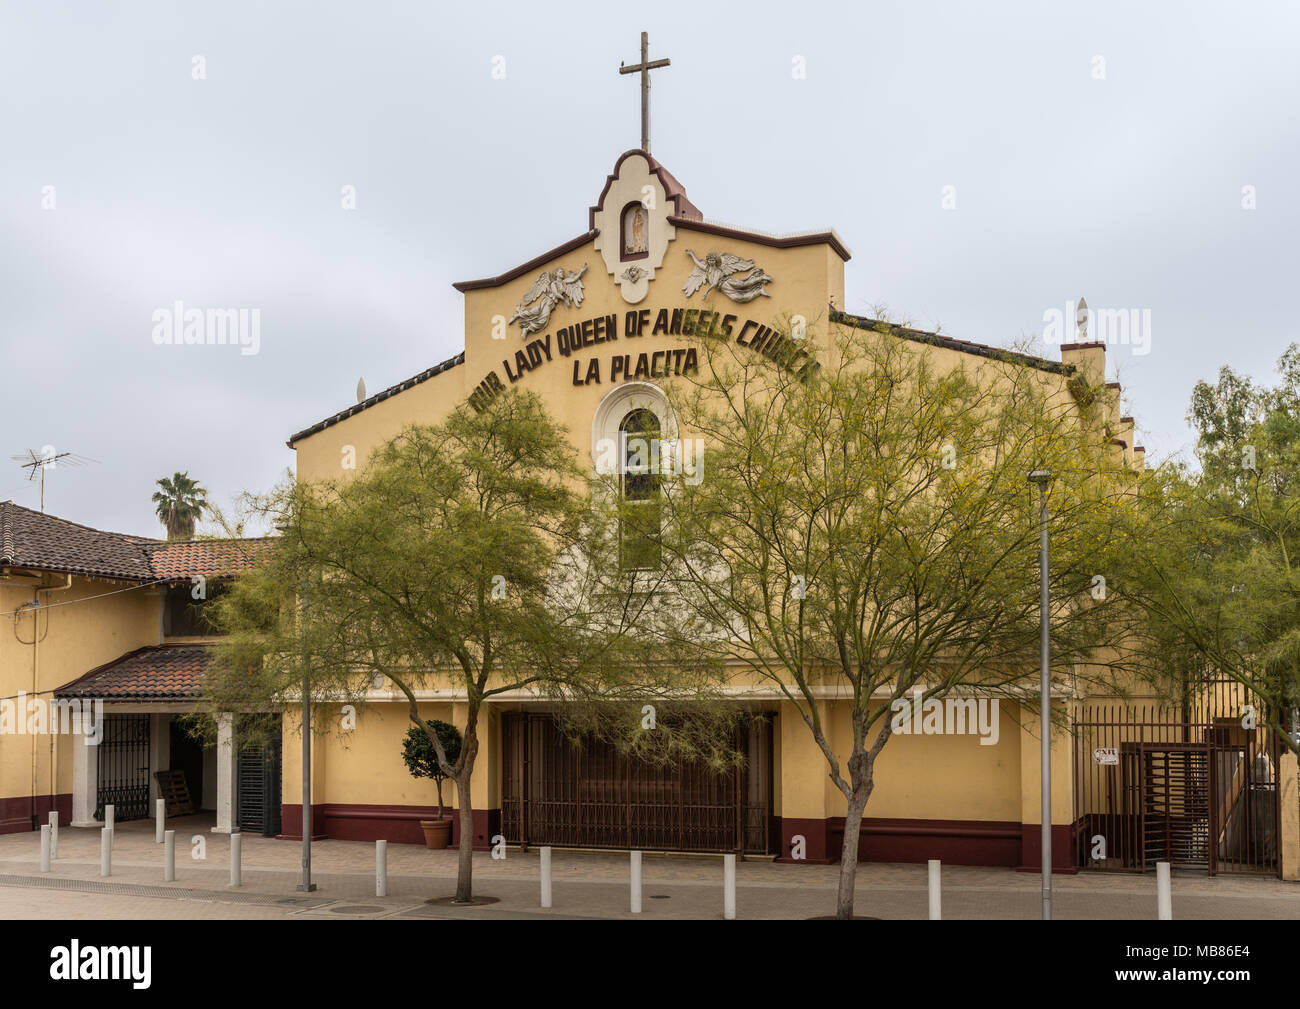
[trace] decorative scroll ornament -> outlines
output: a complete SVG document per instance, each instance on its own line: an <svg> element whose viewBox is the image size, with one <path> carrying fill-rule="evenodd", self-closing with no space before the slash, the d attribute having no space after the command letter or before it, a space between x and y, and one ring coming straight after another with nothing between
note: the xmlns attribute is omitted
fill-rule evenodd
<svg viewBox="0 0 1300 1009"><path fill-rule="evenodd" d="M547 327L553 310L562 303L571 308L579 307L583 301L584 289L581 278L588 268L586 263L578 272L567 272L561 267L553 271L543 271L518 305L507 323L519 321L522 338L526 339L530 334L542 331Z"/></svg>
<svg viewBox="0 0 1300 1009"><path fill-rule="evenodd" d="M645 270L638 266L633 265L629 267L620 275L620 279L625 280L631 284L635 285L642 279L649 276L649 271Z"/></svg>
<svg viewBox="0 0 1300 1009"><path fill-rule="evenodd" d="M689 299L701 286L705 286L703 300L707 300L708 294L716 288L733 301L746 304L760 296L771 297L763 285L773 282L773 278L755 266L754 262L729 253L708 253L702 262L691 250L685 250L695 265L682 290ZM750 271L744 276L737 276L744 271Z"/></svg>

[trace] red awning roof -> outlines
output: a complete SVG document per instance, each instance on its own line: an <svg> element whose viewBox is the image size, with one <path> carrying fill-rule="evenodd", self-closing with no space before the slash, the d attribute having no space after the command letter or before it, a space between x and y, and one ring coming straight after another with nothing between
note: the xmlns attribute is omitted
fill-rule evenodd
<svg viewBox="0 0 1300 1009"><path fill-rule="evenodd" d="M208 648L194 645L164 645L140 648L94 669L55 691L55 697L79 697L112 700L157 700L192 699L199 695L203 676L213 658Z"/></svg>

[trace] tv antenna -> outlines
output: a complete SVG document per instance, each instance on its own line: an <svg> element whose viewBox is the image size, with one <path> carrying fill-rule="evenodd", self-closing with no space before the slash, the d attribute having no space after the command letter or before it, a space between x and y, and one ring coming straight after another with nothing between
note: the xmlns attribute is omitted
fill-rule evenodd
<svg viewBox="0 0 1300 1009"><path fill-rule="evenodd" d="M57 452L53 446L46 445L38 452L29 448L25 454L16 455L9 457L19 463L21 468L28 470L28 481L34 480L39 471L40 477L40 511L44 513L44 499L45 473L47 469L54 469L60 467L78 467L98 461L72 452Z"/></svg>

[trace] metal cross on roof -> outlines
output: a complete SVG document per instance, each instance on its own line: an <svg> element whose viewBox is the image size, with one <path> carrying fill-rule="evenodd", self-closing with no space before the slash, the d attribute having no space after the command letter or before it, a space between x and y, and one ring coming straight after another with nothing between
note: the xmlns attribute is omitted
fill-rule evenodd
<svg viewBox="0 0 1300 1009"><path fill-rule="evenodd" d="M619 74L641 73L641 149L649 153L650 149L650 70L670 66L670 59L664 59L651 62L648 58L648 33L641 32L641 62L633 66L626 66L620 63Z"/></svg>

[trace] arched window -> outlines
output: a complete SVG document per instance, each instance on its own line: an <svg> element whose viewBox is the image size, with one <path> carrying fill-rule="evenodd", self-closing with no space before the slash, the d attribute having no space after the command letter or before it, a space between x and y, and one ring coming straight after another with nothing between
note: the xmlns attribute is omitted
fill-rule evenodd
<svg viewBox="0 0 1300 1009"><path fill-rule="evenodd" d="M661 558L661 428L659 418L651 409L634 408L625 415L619 425L620 488L622 499L622 512L620 520L620 564L626 570L658 568Z"/></svg>

